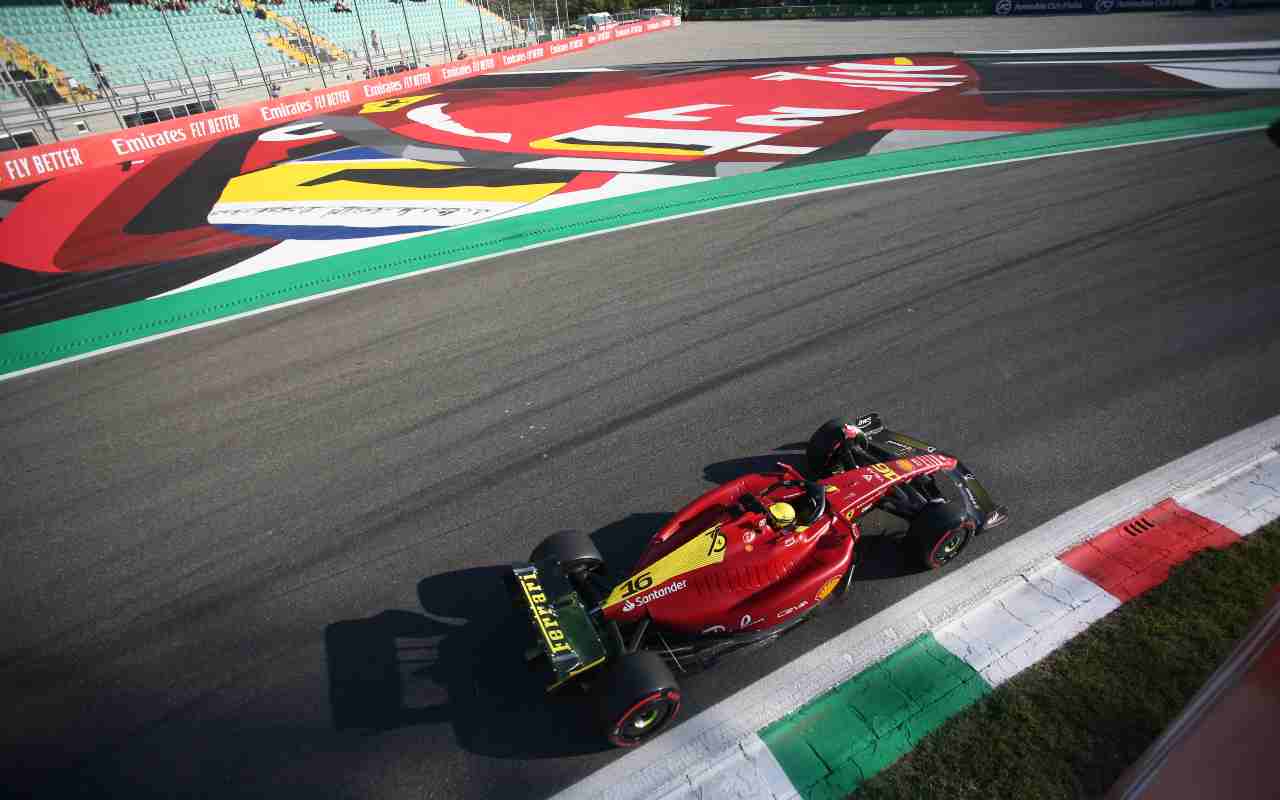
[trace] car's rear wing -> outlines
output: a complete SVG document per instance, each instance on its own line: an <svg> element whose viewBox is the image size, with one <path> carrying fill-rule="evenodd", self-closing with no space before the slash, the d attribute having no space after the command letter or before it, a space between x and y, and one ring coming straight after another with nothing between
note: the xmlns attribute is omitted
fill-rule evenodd
<svg viewBox="0 0 1280 800"><path fill-rule="evenodd" d="M554 690L572 678L604 662L607 656L607 650L578 593L561 569L558 561L553 559L534 563L517 563L512 567L513 591L517 604L529 613L542 651L553 673L548 691Z"/></svg>

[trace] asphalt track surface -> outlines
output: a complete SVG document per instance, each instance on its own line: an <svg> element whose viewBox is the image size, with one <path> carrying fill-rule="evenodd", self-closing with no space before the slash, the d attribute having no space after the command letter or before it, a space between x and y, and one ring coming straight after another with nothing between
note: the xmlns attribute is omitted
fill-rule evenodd
<svg viewBox="0 0 1280 800"><path fill-rule="evenodd" d="M967 18L802 20L759 22L693 22L655 36L642 37L556 58L552 61L513 70L528 71L682 61L825 55L836 53L915 53L981 50L1160 45L1276 39L1280 32L1280 13L1271 10L1225 14L1187 12Z"/></svg>
<svg viewBox="0 0 1280 800"><path fill-rule="evenodd" d="M1015 518L973 545L974 556L1171 459L1274 414L1280 397L1280 275L1272 267L1279 244L1280 150L1257 132L1060 157L814 195L616 233L329 298L0 383L0 515L5 520L0 691L9 712L0 743L7 789L77 789L86 796L543 797L608 762L580 701L545 703L518 664L527 624L511 614L498 580L504 562L524 557L543 535L566 526L591 532L608 556L625 563L669 513L712 484L787 457L824 418L874 408L891 423L963 455ZM690 715L926 584L886 543L873 543L849 604L762 652L684 681Z"/></svg>

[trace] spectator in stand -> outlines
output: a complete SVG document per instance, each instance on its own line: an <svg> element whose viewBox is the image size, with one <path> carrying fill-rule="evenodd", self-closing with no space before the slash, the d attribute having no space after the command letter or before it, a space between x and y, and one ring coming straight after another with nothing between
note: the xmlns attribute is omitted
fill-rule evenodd
<svg viewBox="0 0 1280 800"><path fill-rule="evenodd" d="M370 46L374 53L381 53L380 43L375 29L370 29Z"/></svg>
<svg viewBox="0 0 1280 800"><path fill-rule="evenodd" d="M347 6L340 0L336 0L332 8L332 12L339 13L343 12L347 13L351 13L351 8Z"/></svg>
<svg viewBox="0 0 1280 800"><path fill-rule="evenodd" d="M76 78L68 76L67 80L67 84L69 92L73 100L80 100L93 99L92 94L86 85L80 84Z"/></svg>
<svg viewBox="0 0 1280 800"><path fill-rule="evenodd" d="M65 5L69 8L81 8L96 15L111 13L110 3L106 0L64 0Z"/></svg>
<svg viewBox="0 0 1280 800"><path fill-rule="evenodd" d="M94 61L91 65L91 71L97 83L100 92L105 93L112 93L111 87L101 65Z"/></svg>

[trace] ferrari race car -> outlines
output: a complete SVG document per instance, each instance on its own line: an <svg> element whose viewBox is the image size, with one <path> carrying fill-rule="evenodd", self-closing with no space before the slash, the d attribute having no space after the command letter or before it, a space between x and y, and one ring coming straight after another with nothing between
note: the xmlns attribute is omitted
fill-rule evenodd
<svg viewBox="0 0 1280 800"><path fill-rule="evenodd" d="M540 543L526 562L514 564L509 579L517 605L530 615L537 640L526 652L527 661L549 667L548 692L575 685L594 694L608 740L621 747L636 746L664 729L677 715L682 697L674 674L706 668L728 653L767 644L847 594L855 568L860 518L875 507L909 523L903 541L925 567L937 569L954 559L974 536L1007 520L1008 511L995 503L973 474L957 459L920 440L886 429L876 414L868 414L851 423L838 418L821 425L807 444L808 477L784 462L776 472L745 475L709 491L679 511L653 537L635 567L621 580L610 578L598 549L586 535L571 530L554 534Z"/></svg>

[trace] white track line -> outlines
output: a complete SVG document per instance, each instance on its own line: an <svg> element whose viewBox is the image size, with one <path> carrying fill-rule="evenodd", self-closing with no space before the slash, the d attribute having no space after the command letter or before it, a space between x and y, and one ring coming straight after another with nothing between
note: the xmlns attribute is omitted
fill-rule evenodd
<svg viewBox="0 0 1280 800"><path fill-rule="evenodd" d="M1076 48L1060 48L956 51L955 55L990 55L1035 54L1086 53L1102 52L1107 53L1148 53L1190 51L1247 50L1280 49L1280 40L1266 40L1251 42L1226 42L1170 45L1154 45L1144 46L1140 45Z"/></svg>

